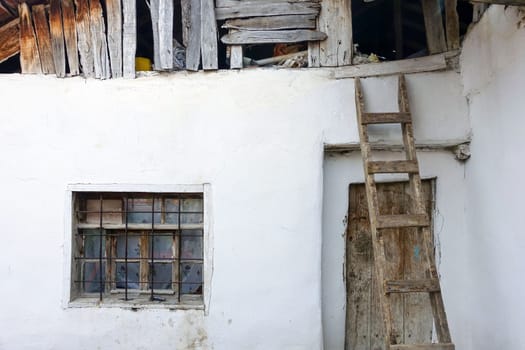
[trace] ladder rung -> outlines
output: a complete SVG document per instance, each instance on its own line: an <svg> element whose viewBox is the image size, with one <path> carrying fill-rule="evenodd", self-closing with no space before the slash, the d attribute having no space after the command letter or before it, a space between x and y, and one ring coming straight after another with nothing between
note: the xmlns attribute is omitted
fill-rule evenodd
<svg viewBox="0 0 525 350"><path fill-rule="evenodd" d="M427 214L405 214L403 215L381 215L377 217L377 228L381 229L392 228L415 227L422 227L429 226L430 223Z"/></svg>
<svg viewBox="0 0 525 350"><path fill-rule="evenodd" d="M399 160L397 161L372 161L368 162L368 174L385 173L419 173L418 165L417 161L411 160Z"/></svg>
<svg viewBox="0 0 525 350"><path fill-rule="evenodd" d="M455 348L454 344L452 343L435 343L431 344L402 344L390 345L390 350L454 350Z"/></svg>
<svg viewBox="0 0 525 350"><path fill-rule="evenodd" d="M386 293L404 293L427 292L439 292L440 290L439 279L420 279L418 280L389 280L385 281Z"/></svg>
<svg viewBox="0 0 525 350"><path fill-rule="evenodd" d="M401 123L411 123L411 116L409 112L392 112L388 113L362 113L362 124L380 124Z"/></svg>

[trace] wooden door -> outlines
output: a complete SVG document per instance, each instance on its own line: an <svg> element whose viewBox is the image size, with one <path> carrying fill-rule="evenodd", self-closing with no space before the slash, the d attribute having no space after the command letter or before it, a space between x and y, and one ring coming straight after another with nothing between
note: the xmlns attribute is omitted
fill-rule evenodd
<svg viewBox="0 0 525 350"><path fill-rule="evenodd" d="M384 327L380 308L379 295L373 264L373 252L365 188L364 184L351 184L349 190L348 225L346 239L346 276L347 298L346 333L345 350L384 350ZM406 295L396 294L391 295L394 323L394 332L399 343L420 343L431 342L433 327L433 320L428 293ZM383 230L386 249L387 264L384 278L391 279L425 278L421 253L422 237L412 228ZM410 192L408 182L377 183L380 214L400 214L407 213L410 205ZM424 180L422 186L427 209L430 219L434 206L435 180Z"/></svg>

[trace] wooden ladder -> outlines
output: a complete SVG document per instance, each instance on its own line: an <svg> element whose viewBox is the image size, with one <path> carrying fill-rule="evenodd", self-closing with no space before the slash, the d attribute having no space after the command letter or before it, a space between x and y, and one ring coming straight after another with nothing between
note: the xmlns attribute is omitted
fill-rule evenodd
<svg viewBox="0 0 525 350"><path fill-rule="evenodd" d="M400 75L398 85L398 98L399 112L379 113L368 113L364 111L364 101L360 78L355 78L355 92L358 123L361 151L364 164L366 190L373 244L374 264L380 290L380 302L385 326L386 350L454 350L454 345L451 340L436 267L429 217L426 213L424 200L422 196L422 187L413 133L412 118L410 113L405 79L404 75ZM394 293L429 293L430 301L438 343L412 344L396 344L396 335L393 331L392 305L390 295ZM418 233L423 235L423 243L422 250L424 266L427 278L411 280L385 280L385 268L386 264L385 243L382 237L384 229L400 228L415 227ZM374 174L393 174L395 173L408 173L411 195L410 214L398 215L383 215L379 212L378 197ZM371 124L401 124L404 148L406 156L406 160L384 161L372 161L367 126Z"/></svg>

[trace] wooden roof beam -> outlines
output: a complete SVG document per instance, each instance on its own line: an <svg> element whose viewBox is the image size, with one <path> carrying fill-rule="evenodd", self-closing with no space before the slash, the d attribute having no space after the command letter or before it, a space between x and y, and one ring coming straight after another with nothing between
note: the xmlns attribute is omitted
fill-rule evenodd
<svg viewBox="0 0 525 350"><path fill-rule="evenodd" d="M19 38L20 34L19 23L19 19L17 18L0 27L0 63L1 63L14 56L20 52L20 43Z"/></svg>

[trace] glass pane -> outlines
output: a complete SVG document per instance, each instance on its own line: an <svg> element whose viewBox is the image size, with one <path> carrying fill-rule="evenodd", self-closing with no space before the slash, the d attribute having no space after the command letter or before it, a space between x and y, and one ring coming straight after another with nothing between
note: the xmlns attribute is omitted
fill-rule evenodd
<svg viewBox="0 0 525 350"><path fill-rule="evenodd" d="M181 279L182 283L181 288L181 294L202 294L202 264L192 263L181 263L180 267Z"/></svg>
<svg viewBox="0 0 525 350"><path fill-rule="evenodd" d="M153 199L149 198L136 198L128 200L128 223L152 223L152 211ZM161 200L157 198L155 200L155 211L160 211L161 207ZM154 223L160 223L161 215L159 212L154 214Z"/></svg>
<svg viewBox="0 0 525 350"><path fill-rule="evenodd" d="M102 207L103 213L102 219L103 223L112 224L118 224L122 223L122 199L104 199ZM89 199L86 202L86 209L88 212L86 216L86 222L89 223L100 224L100 200L98 199L93 200Z"/></svg>
<svg viewBox="0 0 525 350"><path fill-rule="evenodd" d="M163 235L156 236L150 237L150 249L153 248L153 255L156 259L160 258L171 259L173 258L173 237L165 235L167 233L163 233ZM153 240L153 245L152 243Z"/></svg>
<svg viewBox="0 0 525 350"><path fill-rule="evenodd" d="M189 231L182 231L181 254L181 259L202 259L203 256L202 237L198 236L185 236L184 233Z"/></svg>
<svg viewBox="0 0 525 350"><path fill-rule="evenodd" d="M100 235L100 229L91 229L87 230L83 230L84 235L84 258L100 258L100 249L102 248L102 258L105 254L105 230L102 230L102 241ZM99 246L102 244L102 247Z"/></svg>
<svg viewBox="0 0 525 350"><path fill-rule="evenodd" d="M140 258L140 237L136 236L128 236L128 258ZM117 236L117 258L125 258L126 240L125 236Z"/></svg>
<svg viewBox="0 0 525 350"><path fill-rule="evenodd" d="M139 289L139 285L140 278L139 280L140 267L139 263L129 263L128 261L127 268L128 268L127 273L127 289ZM126 288L126 263L116 263L116 288L121 289Z"/></svg>
<svg viewBox="0 0 525 350"><path fill-rule="evenodd" d="M152 273L152 279L153 289L172 289L172 263L154 263L152 268L150 268L150 273ZM150 286L151 289L151 283Z"/></svg>
<svg viewBox="0 0 525 350"><path fill-rule="evenodd" d="M165 222L168 224L178 224L178 219L179 213L178 215L179 207L179 199L171 198L167 198L169 199L165 199L165 211L168 212L177 212L175 213L166 213L165 216Z"/></svg>
<svg viewBox="0 0 525 350"><path fill-rule="evenodd" d="M85 262L84 265L83 275L84 285L84 292L91 293L97 292L104 291L105 271L105 263L102 263L102 271L101 271L99 262Z"/></svg>
<svg viewBox="0 0 525 350"><path fill-rule="evenodd" d="M203 209L203 199L198 199L191 198L187 199L183 199L181 205L181 224L202 223L203 221L203 217L202 213Z"/></svg>

